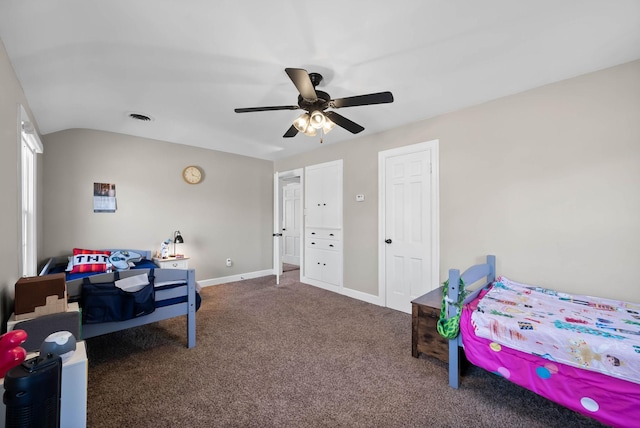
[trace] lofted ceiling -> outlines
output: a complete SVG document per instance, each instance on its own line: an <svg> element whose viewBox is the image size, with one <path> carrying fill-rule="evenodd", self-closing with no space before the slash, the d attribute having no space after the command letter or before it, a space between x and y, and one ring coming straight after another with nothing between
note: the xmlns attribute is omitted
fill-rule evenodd
<svg viewBox="0 0 640 428"><path fill-rule="evenodd" d="M0 35L42 135L75 127L103 130L273 160L318 148L320 137L282 137L301 111L274 111L234 114L234 107L296 105L298 92L284 70L288 66L322 74L324 79L317 88L338 98L391 90L395 99L394 103L343 108L338 112L366 129L357 136L337 127L324 137L324 145L365 136L557 81L640 58L640 0L346 0L303 1L287 0L55 0L1 0L0 5ZM131 112L152 117L148 122L130 119Z"/></svg>

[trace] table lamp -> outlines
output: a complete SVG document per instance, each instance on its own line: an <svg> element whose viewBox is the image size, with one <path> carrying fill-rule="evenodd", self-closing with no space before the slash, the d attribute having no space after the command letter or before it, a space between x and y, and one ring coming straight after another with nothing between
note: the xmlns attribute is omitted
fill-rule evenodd
<svg viewBox="0 0 640 428"><path fill-rule="evenodd" d="M174 233L173 239L174 247L174 251L172 257L177 257L176 246L177 243L184 243L183 237L181 235L180 231L176 230Z"/></svg>

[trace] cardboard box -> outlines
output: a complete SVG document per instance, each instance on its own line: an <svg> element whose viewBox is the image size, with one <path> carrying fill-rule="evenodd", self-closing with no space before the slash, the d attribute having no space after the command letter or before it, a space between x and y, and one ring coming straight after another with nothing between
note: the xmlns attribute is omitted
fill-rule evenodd
<svg viewBox="0 0 640 428"><path fill-rule="evenodd" d="M67 311L67 295L65 277L64 273L50 275L20 278L15 285L15 294L14 311L16 320L22 320L55 313Z"/></svg>

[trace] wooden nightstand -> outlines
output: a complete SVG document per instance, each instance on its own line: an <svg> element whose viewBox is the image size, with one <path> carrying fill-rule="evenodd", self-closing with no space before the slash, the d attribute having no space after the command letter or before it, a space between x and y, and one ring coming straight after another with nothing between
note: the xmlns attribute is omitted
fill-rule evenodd
<svg viewBox="0 0 640 428"><path fill-rule="evenodd" d="M189 257L179 258L170 257L165 259L159 258L153 258L153 262L160 268L165 269L188 269L188 263Z"/></svg>
<svg viewBox="0 0 640 428"><path fill-rule="evenodd" d="M440 316L442 301L443 286L436 289L412 301L412 356L417 358L422 354L434 357L444 362L448 362L449 345L449 341L440 335L437 330L437 322ZM466 364L463 348L459 348L460 361Z"/></svg>

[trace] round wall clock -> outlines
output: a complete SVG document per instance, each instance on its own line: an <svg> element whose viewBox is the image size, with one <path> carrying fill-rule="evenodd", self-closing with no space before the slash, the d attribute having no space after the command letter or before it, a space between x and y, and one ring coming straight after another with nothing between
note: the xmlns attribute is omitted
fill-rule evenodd
<svg viewBox="0 0 640 428"><path fill-rule="evenodd" d="M196 166L187 166L182 173L183 178L187 183L192 184L197 184L201 182L203 177L202 171Z"/></svg>

